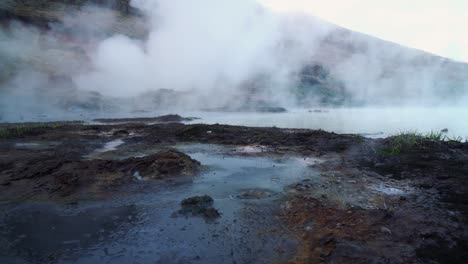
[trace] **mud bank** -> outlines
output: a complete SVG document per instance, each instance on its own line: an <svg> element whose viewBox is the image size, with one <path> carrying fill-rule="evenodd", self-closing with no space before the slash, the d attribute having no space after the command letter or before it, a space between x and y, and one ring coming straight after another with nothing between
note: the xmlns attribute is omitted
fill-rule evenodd
<svg viewBox="0 0 468 264"><path fill-rule="evenodd" d="M220 225L229 230L203 241L216 243L216 247L209 247L223 256L201 250L178 262L170 258L153 259L158 263L213 263L237 260L237 263L270 263L275 260L284 263L465 263L468 258L468 143L442 142L422 138L410 144L395 146L395 139L370 139L354 135L344 135L312 130L243 127L219 125L186 125L178 123L169 123L149 125L142 123L88 125L71 123L58 126L42 126L23 129L21 134L7 133L0 139L0 191L3 207L13 211L38 202L51 202L56 205L87 202L102 203L101 207L110 208L123 199L128 207L141 204L143 195L164 204L164 210L151 210L155 217L168 220L151 221L151 228L162 228L172 222L183 223L180 227L193 236L197 231L182 226L195 221L208 230ZM216 212L213 222L197 219L191 207L189 216L171 218L186 211L186 198L210 196L208 212ZM259 252L250 252L245 248L226 244L231 236L246 240ZM270 229L268 234L245 233L263 225ZM181 247L168 243L164 252L180 253ZM2 232L10 233L13 224L2 219ZM13 249L7 254L10 259L19 245L5 241ZM163 232L165 236L176 238L180 234L170 229L171 233ZM192 237L189 248L194 249L197 239ZM117 262L128 260L128 254L123 254ZM40 262L39 258L32 257L29 262ZM154 244L160 250L163 244ZM254 258L255 254L266 258ZM137 229L138 223L131 222Z"/></svg>

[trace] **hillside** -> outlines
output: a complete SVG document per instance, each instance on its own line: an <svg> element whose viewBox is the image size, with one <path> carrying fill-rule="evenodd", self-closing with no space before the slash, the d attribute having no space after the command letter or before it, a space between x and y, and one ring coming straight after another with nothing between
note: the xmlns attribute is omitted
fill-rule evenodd
<svg viewBox="0 0 468 264"><path fill-rule="evenodd" d="M291 78L295 84L291 89L299 104L304 106L379 103L398 103L408 100L418 100L432 103L438 100L457 100L464 97L468 84L468 64L447 59L332 25L325 25L331 29L320 41L317 49ZM149 35L145 15L130 6L129 0L79 0L75 1L57 0L26 1L6 0L0 3L0 21L3 29L0 33L0 57L7 62L3 67L0 82L7 83L18 72L26 69L44 73L51 80L64 80L76 74L90 70L89 58L85 51L107 37L117 34L125 35L135 39L144 39ZM253 93L266 87L258 89L258 83L252 80L246 90ZM45 86L61 86L54 83ZM169 89L172 87L159 87L159 89ZM26 29L17 25L27 25ZM251 101L250 95L245 101ZM73 85L69 79L66 83ZM19 41L11 42L12 38ZM262 81L268 87L268 82Z"/></svg>

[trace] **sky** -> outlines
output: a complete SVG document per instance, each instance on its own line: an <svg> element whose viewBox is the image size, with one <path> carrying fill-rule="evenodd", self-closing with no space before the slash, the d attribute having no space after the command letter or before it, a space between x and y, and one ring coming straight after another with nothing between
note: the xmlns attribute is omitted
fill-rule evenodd
<svg viewBox="0 0 468 264"><path fill-rule="evenodd" d="M278 12L294 12L307 13L344 27L407 46L419 49L456 60L468 62L468 0L325 0L258 0L264 5Z"/></svg>

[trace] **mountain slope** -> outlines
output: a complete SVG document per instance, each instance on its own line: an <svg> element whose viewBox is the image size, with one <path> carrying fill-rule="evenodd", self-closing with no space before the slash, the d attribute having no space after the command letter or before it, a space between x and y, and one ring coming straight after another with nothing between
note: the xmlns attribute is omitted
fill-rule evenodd
<svg viewBox="0 0 468 264"><path fill-rule="evenodd" d="M435 103L456 101L464 98L468 87L468 64L451 60L382 40L320 21L316 21L320 27L328 28L327 33L317 40L316 49L304 59L305 63L290 76L293 85L290 89L297 98L297 103L304 106L323 105L366 104ZM131 7L128 0L80 0L76 1L58 0L43 0L39 1L27 0L5 0L0 3L0 18L3 28L0 38L0 57L10 62L3 66L0 82L8 80L20 70L30 69L44 73L52 83L61 76L69 76L92 70L86 50L92 50L99 41L116 34L126 35L135 39L145 39L148 35L147 21L143 14ZM247 84L253 86L244 88L251 93L271 88L263 75L260 86L254 81L246 81L243 85ZM29 26L24 34L25 29L17 26L14 21L18 21ZM18 38L22 41L11 43L11 38ZM310 32L314 31L316 25L310 24ZM30 35L40 35L32 40ZM250 102L253 96L248 96L246 100Z"/></svg>

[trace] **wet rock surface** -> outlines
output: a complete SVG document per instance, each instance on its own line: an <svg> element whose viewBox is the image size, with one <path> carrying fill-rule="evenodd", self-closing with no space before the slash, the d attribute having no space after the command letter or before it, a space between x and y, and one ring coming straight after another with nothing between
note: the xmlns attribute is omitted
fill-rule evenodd
<svg viewBox="0 0 468 264"><path fill-rule="evenodd" d="M286 242L278 248L267 243L260 252L275 252L271 255L280 260L282 255L294 263L463 263L467 259L468 223L468 189L468 145L464 143L422 140L409 148L401 148L398 153L388 151L393 145L392 139L369 139L353 135L340 135L321 131L269 128L258 128L216 125L187 125L176 123L150 125L130 123L126 124L93 125L64 124L60 126L39 126L20 134L12 134L0 139L0 196L3 202L36 201L60 201L71 198L79 203L86 199L109 200L117 190L120 196L137 185L136 194L158 182L150 179L171 180L190 175L196 188L188 192L183 185L169 185L152 193L159 195L152 203L164 202L168 192L177 188L177 197L167 201L165 211L169 217L175 212L186 217L168 218L167 222L175 221L202 222L209 231L214 223L206 219L215 219L230 228L229 232L221 236L223 241L229 241L228 236L251 239L250 247L260 241L253 234L237 230L242 218L233 218L233 212L240 210L251 217L253 229L266 222L267 227L295 239L297 243ZM214 169L222 163L223 169L205 172L203 178L191 177L200 171L201 164L195 160L203 160L202 164ZM89 154L116 140L122 140L123 144L94 156ZM183 225L164 235L169 236L178 232L196 233L195 229ZM245 250L238 263L252 263ZM171 149L174 145L201 144L190 148ZM250 146L261 146L262 151L242 151ZM292 163L280 162L283 157L291 157ZM276 184L288 178L288 187ZM224 146L205 149L208 143ZM225 173L241 166L242 170ZM212 264L220 256L212 256ZM216 235L207 241L217 241ZM199 255L201 264L205 256ZM193 197L204 193L208 196Z"/></svg>

